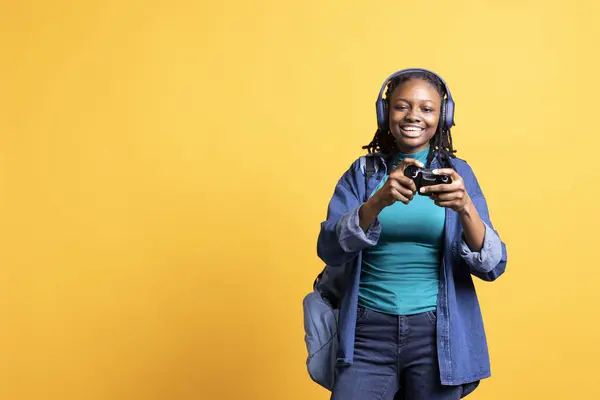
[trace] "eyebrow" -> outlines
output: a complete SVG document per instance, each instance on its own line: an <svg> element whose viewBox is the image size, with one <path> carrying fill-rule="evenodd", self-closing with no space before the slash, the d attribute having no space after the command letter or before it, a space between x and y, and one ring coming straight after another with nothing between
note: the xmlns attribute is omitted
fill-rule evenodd
<svg viewBox="0 0 600 400"><path fill-rule="evenodd" d="M438 103L434 100L424 99L417 99L417 101L422 102L430 102L436 104ZM412 102L410 100L403 98L396 98L395 101L403 101L408 103Z"/></svg>

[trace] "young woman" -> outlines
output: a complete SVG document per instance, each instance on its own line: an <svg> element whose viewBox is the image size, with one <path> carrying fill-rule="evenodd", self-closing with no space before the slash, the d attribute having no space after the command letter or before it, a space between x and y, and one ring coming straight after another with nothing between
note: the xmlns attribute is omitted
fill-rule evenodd
<svg viewBox="0 0 600 400"><path fill-rule="evenodd" d="M420 69L398 71L385 81L378 98L378 129L371 143L365 147L369 154L356 160L340 180L329 204L327 219L322 223L317 246L319 256L328 266L347 268L345 290L340 302L337 360L332 400L370 400L393 399L396 394L407 400L458 400L473 391L481 380L490 376L489 358L482 318L472 276L491 282L504 272L506 265L506 248L491 223L486 202L475 175L466 162L455 157L450 132L453 121L454 101L444 81L432 72ZM418 193L414 180L403 174L409 165L433 169L435 174L450 177L451 183L426 186ZM365 183L368 157L373 158L374 172ZM381 95L387 86L385 100Z"/></svg>

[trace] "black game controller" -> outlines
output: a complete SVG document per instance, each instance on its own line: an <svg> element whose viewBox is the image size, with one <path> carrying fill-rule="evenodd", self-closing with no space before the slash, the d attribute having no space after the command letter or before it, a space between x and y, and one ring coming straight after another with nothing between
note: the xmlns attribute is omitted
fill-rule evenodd
<svg viewBox="0 0 600 400"><path fill-rule="evenodd" d="M448 184L452 182L452 180L449 176L445 175L439 175L433 174L432 170L418 167L413 165L410 165L405 168L404 173L405 176L408 177L414 181L418 194L430 196L432 193L426 193L424 194L419 191L421 187L436 185L441 184Z"/></svg>

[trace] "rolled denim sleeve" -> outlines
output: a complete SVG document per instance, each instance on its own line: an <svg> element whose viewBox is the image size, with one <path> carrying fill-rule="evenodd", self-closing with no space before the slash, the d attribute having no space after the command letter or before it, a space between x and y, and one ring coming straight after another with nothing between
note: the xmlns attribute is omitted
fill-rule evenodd
<svg viewBox="0 0 600 400"><path fill-rule="evenodd" d="M465 261L470 268L477 271L486 273L491 271L499 264L502 259L502 243L499 237L493 229L484 221L485 229L485 233L483 245L479 252L472 252L466 242L463 233L460 243L459 254Z"/></svg>
<svg viewBox="0 0 600 400"><path fill-rule="evenodd" d="M340 219L336 227L337 234L339 239L339 243L342 249L347 252L357 252L369 247L375 246L378 242L381 232L381 224L377 218L369 227L366 232L360 227L359 218L359 213L360 207L357 207L346 214Z"/></svg>

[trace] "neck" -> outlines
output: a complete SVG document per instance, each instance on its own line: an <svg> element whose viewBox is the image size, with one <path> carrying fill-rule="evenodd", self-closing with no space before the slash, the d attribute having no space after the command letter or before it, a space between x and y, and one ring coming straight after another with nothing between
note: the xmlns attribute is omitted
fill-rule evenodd
<svg viewBox="0 0 600 400"><path fill-rule="evenodd" d="M408 148L397 146L398 152L402 154L408 155L418 153L423 151L429 148L430 147L429 143L424 144L418 147L410 148Z"/></svg>
<svg viewBox="0 0 600 400"><path fill-rule="evenodd" d="M397 152L392 159L393 166L398 165L403 159L407 158L411 158L421 162L426 165L428 160L429 146L419 151L410 153Z"/></svg>

